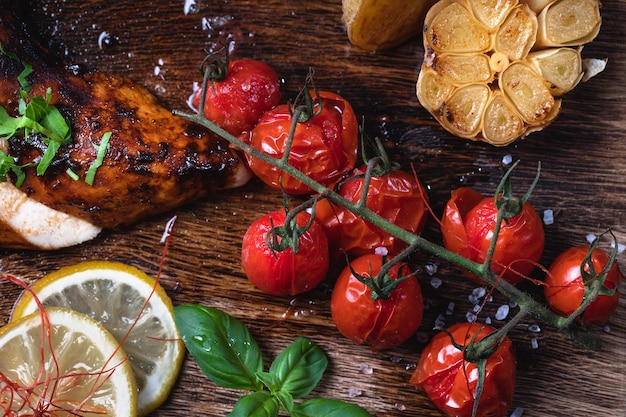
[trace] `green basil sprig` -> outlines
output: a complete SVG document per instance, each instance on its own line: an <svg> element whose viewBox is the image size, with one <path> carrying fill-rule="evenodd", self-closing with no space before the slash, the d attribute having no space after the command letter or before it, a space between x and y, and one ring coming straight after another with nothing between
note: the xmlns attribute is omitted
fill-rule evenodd
<svg viewBox="0 0 626 417"><path fill-rule="evenodd" d="M243 323L219 309L195 304L187 304L174 307L174 317L177 328L188 350L204 374L217 385L228 388L254 391L241 397L228 417L277 417L282 409L294 417L371 417L369 413L359 406L334 399L317 398L299 402L294 401L308 395L319 383L328 365L327 357L319 347L305 337L298 337L274 359L268 371L264 371L262 353L258 345Z"/></svg>

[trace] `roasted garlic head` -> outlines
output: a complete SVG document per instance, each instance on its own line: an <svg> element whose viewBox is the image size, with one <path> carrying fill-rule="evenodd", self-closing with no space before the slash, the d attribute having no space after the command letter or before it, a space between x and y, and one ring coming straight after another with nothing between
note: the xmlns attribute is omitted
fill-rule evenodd
<svg viewBox="0 0 626 417"><path fill-rule="evenodd" d="M440 0L426 14L423 37L425 55L417 83L417 95L421 103L439 122L447 130L458 137L484 141L496 146L504 146L531 132L543 129L558 115L561 104L560 97L575 87L583 76L582 46L595 38L601 25L599 0Z"/></svg>

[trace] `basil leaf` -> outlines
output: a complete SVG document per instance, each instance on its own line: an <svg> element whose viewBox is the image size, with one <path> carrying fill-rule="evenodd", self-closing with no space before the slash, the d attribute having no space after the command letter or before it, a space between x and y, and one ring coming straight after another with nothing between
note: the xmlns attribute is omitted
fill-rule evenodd
<svg viewBox="0 0 626 417"><path fill-rule="evenodd" d="M295 403L293 398L288 392L284 391L279 391L274 394L274 398L276 398L282 408L283 409L289 414L291 414L293 410Z"/></svg>
<svg viewBox="0 0 626 417"><path fill-rule="evenodd" d="M190 304L174 307L174 319L179 332L188 350L206 376L217 385L227 388L258 391L263 388L255 375L263 370L263 361L260 349L246 327L238 320L224 312L214 308Z"/></svg>
<svg viewBox="0 0 626 417"><path fill-rule="evenodd" d="M320 381L327 367L328 361L323 351L314 343L303 337L299 337L277 356L271 366L269 371L280 383L279 389L290 393L293 398L300 398L305 396L311 392Z"/></svg>
<svg viewBox="0 0 626 417"><path fill-rule="evenodd" d="M296 403L290 417L372 417L365 409L357 405L344 402L339 400L333 399L316 398L300 403Z"/></svg>
<svg viewBox="0 0 626 417"><path fill-rule="evenodd" d="M266 391L259 391L241 397L237 402L232 412L227 415L227 417L277 417L279 414L279 405L277 400Z"/></svg>
<svg viewBox="0 0 626 417"><path fill-rule="evenodd" d="M266 372L260 372L255 375L259 381L269 389L270 393L274 393L280 389L281 382L273 374Z"/></svg>

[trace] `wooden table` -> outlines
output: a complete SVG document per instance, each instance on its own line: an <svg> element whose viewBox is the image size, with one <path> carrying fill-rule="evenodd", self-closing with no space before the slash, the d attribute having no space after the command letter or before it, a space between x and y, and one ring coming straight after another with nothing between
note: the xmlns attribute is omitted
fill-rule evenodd
<svg viewBox="0 0 626 417"><path fill-rule="evenodd" d="M542 163L541 179L531 201L540 213L549 208L556 213L555 223L546 227L546 248L542 263L547 265L565 247L586 243L586 235L612 228L621 243L626 243L626 211L624 207L626 164L626 84L626 30L623 23L626 1L603 0L603 27L598 39L584 49L583 56L610 59L605 72L566 95L560 117L548 128L503 149L453 138L439 127L415 99L414 87L423 52L419 38L389 52L369 53L349 45L341 19L340 1L306 2L197 1L196 10L185 13L184 1L82 1L47 0L33 2L28 17L53 50L79 65L122 74L150 89L169 108L184 109L194 81L200 81L198 69L205 52L223 34L237 40L236 57L261 59L272 65L284 80L285 97L293 97L311 65L316 69L317 86L343 94L364 118L366 133L382 138L393 158L408 167L411 162L428 190L433 209L439 216L452 188L470 186L490 194L500 178L500 163L506 155L522 161L514 176L514 185L522 193L533 179L538 162ZM157 218L148 219L127 230L106 232L90 243L54 252L1 251L0 269L30 282L59 267L87 259L102 258L130 263L154 275L164 248L159 242L166 220L178 214L161 281L176 304L194 302L221 308L244 322L258 340L268 362L297 335L307 336L322 347L330 359L328 372L312 395L338 398L360 404L376 416L441 416L425 395L407 383L423 346L415 339L392 351L374 354L366 347L354 345L335 331L329 312L329 284L295 300L265 296L251 286L242 273L239 258L241 239L248 225L259 216L280 207L281 196L255 181L240 189L224 192ZM531 347L530 319L512 332L518 355L518 376L514 407L524 407L524 416L624 416L626 412L626 354L623 345L626 334L626 298L622 300L608 331L596 328L605 345L601 352L589 352L542 324L538 350ZM241 393L216 387L204 377L190 357L168 401L153 416L221 416L230 411ZM431 287L426 273L418 276L430 304L420 331L431 336L435 318L454 300L457 308L447 321L463 321L471 306L466 297L474 286L448 265L440 264L437 276L444 280L438 291ZM0 322L5 323L19 290L4 282L0 284ZM429 221L425 235L435 241L441 240L435 221ZM497 294L482 318L507 301ZM99 45L98 39L105 31L115 42ZM617 259L626 268L624 254ZM439 262L424 255L420 260ZM351 398L352 388L361 394ZM370 375L362 367L374 369Z"/></svg>

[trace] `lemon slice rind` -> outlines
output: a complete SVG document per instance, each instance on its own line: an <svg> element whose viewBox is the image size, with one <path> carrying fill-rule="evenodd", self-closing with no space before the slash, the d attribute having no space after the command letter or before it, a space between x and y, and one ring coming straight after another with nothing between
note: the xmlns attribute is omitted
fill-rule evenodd
<svg viewBox="0 0 626 417"><path fill-rule="evenodd" d="M75 265L64 267L47 275L33 284L31 289L44 306L60 306L70 308L88 315L99 322L118 340L122 341L122 347L128 356L137 382L139 416L145 416L165 401L179 374L184 356L184 345L178 335L173 318L172 304L164 289L150 277L136 268L122 263L106 261L87 261ZM37 310L36 302L30 293L26 292L17 300L12 313L12 320L32 313Z"/></svg>
<svg viewBox="0 0 626 417"><path fill-rule="evenodd" d="M46 314L37 312L11 322L0 329L0 371L4 377L0 385L0 401L5 409L11 409L18 415L45 410L56 415L66 415L128 417L137 415L137 402L136 387L130 364L116 339L100 324L86 315L66 308L53 307L45 310ZM12 389L6 383L7 379L12 381Z"/></svg>

